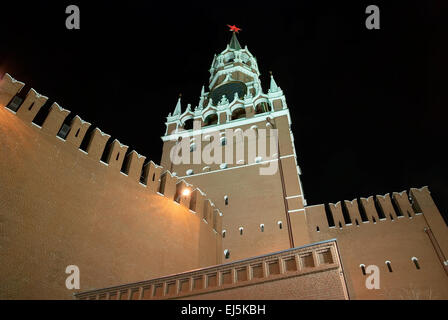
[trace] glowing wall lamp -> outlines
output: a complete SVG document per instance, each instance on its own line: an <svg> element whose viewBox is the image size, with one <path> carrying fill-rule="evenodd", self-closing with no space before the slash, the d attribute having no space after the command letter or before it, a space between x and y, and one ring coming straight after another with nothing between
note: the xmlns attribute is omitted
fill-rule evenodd
<svg viewBox="0 0 448 320"><path fill-rule="evenodd" d="M186 197L190 195L191 194L191 190L189 188L185 188L184 190L183 188L182 195Z"/></svg>

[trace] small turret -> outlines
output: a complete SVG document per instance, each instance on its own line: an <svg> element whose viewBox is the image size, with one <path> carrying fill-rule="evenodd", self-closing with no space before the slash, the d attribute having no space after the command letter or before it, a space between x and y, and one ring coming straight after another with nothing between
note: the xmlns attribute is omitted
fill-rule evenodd
<svg viewBox="0 0 448 320"><path fill-rule="evenodd" d="M180 93L178 100L174 111L172 115L173 116L180 115L181 113L181 95Z"/></svg>
<svg viewBox="0 0 448 320"><path fill-rule="evenodd" d="M270 81L270 88L268 92L271 93L273 93L277 92L281 90L276 83L272 73L272 71L270 71L271 80Z"/></svg>

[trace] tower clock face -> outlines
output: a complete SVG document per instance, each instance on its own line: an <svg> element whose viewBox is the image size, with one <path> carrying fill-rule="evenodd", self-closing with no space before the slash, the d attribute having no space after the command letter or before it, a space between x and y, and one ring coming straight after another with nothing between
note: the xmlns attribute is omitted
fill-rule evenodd
<svg viewBox="0 0 448 320"><path fill-rule="evenodd" d="M245 84L242 82L236 81L232 81L234 82L228 82L217 87L211 91L210 96L213 102L213 105L216 105L221 99L224 94L229 101L229 102L233 101L235 93L238 93L239 98L242 99L247 92L247 88Z"/></svg>

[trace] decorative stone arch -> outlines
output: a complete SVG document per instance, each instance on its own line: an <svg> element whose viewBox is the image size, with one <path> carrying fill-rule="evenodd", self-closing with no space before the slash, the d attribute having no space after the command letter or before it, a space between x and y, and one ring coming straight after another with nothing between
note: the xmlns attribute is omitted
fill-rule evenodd
<svg viewBox="0 0 448 320"><path fill-rule="evenodd" d="M212 107L209 107L205 109L202 115L203 125L204 126L206 126L214 124L218 124L219 119L218 114L216 108ZM209 117L213 117L213 121L211 123L207 123L208 120L206 120L211 118ZM216 116L216 120L215 118Z"/></svg>
<svg viewBox="0 0 448 320"><path fill-rule="evenodd" d="M236 57L235 53L231 52L228 52L224 57L224 64L232 63L235 62Z"/></svg>
<svg viewBox="0 0 448 320"><path fill-rule="evenodd" d="M204 117L204 121L203 126L204 127L212 125L215 125L219 123L218 113L211 113Z"/></svg>
<svg viewBox="0 0 448 320"><path fill-rule="evenodd" d="M272 107L271 104L267 98L261 96L257 98L253 102L255 114L260 114L272 111Z"/></svg>
<svg viewBox="0 0 448 320"><path fill-rule="evenodd" d="M194 118L193 114L189 113L185 115L180 119L181 127L185 130L189 130L193 129Z"/></svg>
<svg viewBox="0 0 448 320"><path fill-rule="evenodd" d="M235 120L239 119L246 118L246 111L244 107L245 106L239 105L239 107L234 109L231 114L231 116L230 120Z"/></svg>

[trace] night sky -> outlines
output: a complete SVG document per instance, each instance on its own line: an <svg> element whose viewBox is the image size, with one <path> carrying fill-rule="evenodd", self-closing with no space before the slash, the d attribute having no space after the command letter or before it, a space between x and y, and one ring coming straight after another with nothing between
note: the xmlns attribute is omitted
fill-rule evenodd
<svg viewBox="0 0 448 320"><path fill-rule="evenodd" d="M27 85L25 91L31 87L50 98L47 107L54 101L157 163L160 162L162 143L160 137L165 131L165 116L174 110L178 95L182 93L184 110L187 103L197 106L202 85L208 84L209 70L214 54L224 50L231 36L226 24L235 24L243 29L237 37L257 57L263 88L267 93L270 69L285 94L293 121L293 131L305 197L310 205L392 192L428 185L440 210L446 215L448 210L448 169L446 164L447 126L446 81L448 51L445 46L447 37L442 34L441 21L445 18L442 6L419 1L338 1L250 2L226 1L190 2L180 5L170 1L148 2L73 1L39 2L2 5L0 17L0 76L7 72ZM77 4L81 12L81 30L65 29L65 7L70 4ZM365 9L371 3L380 7L381 30L367 30L365 26Z"/></svg>

